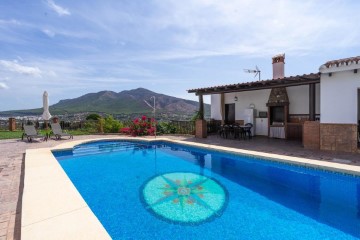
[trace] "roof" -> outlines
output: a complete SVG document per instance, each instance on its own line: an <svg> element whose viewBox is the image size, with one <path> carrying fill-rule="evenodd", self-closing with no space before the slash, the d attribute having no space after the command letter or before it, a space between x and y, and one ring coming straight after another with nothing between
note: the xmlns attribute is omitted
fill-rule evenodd
<svg viewBox="0 0 360 240"><path fill-rule="evenodd" d="M332 60L325 63L324 65L328 68L335 66L338 67L342 65L348 65L354 62L356 64L358 64L360 61L360 56L356 56L356 57L345 58L336 60Z"/></svg>
<svg viewBox="0 0 360 240"><path fill-rule="evenodd" d="M295 76L291 76L282 78L257 81L256 81L226 85L202 88L192 89L188 90L188 93L196 93L196 95L202 94L203 95L214 94L235 92L248 91L276 88L277 87L286 87L295 86L306 85L314 83L320 83L320 73L311 73L309 74L299 75Z"/></svg>

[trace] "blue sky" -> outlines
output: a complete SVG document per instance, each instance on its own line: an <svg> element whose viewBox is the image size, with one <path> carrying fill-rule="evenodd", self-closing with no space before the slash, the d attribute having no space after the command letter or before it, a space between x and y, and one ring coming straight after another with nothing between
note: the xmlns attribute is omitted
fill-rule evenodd
<svg viewBox="0 0 360 240"><path fill-rule="evenodd" d="M44 89L49 92L50 104L56 103L60 100L77 97L86 93L110 90L117 92L142 87L161 93L188 99L197 99L194 94L188 94L186 89L251 81L256 80L251 74L245 73L243 69L254 68L256 64L261 70L262 79L270 79L272 75L271 57L279 53L286 53L285 76L317 72L320 65L329 60L360 55L360 26L360 1L340 1L323 0L315 1L253 0L231 1L217 0L148 0L81 1L65 0L0 0L0 110L37 108L42 106L42 96Z"/></svg>

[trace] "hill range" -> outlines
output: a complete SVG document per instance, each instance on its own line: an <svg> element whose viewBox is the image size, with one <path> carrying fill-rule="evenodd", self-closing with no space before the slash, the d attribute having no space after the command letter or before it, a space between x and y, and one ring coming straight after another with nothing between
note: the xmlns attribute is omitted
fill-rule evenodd
<svg viewBox="0 0 360 240"><path fill-rule="evenodd" d="M79 97L71 99L60 100L59 102L50 106L50 111L52 115L61 115L68 114L85 113L89 112L106 114L119 115L150 114L152 110L145 102L144 100L148 101L152 106L151 96L155 96L156 100L156 109L159 114L166 114L173 115L174 117L182 115L189 119L199 108L199 103L195 101L178 98L153 92L143 88L138 88L136 89L122 91L118 93L111 91L102 91L95 93L89 93ZM43 110L41 107L36 109L4 111L0 112L0 116L21 116L38 115L42 114ZM205 112L210 113L210 105L205 103Z"/></svg>

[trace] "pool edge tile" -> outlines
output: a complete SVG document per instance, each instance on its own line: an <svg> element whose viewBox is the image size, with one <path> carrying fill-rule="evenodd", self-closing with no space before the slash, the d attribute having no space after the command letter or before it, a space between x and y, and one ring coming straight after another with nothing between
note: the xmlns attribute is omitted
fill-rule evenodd
<svg viewBox="0 0 360 240"><path fill-rule="evenodd" d="M22 203L22 212L21 225L22 239L111 239L104 227L93 213L61 167L53 155L50 148L45 148L41 149L32 149L26 150L25 163L24 191ZM50 174L45 171L53 171L54 174Z"/></svg>

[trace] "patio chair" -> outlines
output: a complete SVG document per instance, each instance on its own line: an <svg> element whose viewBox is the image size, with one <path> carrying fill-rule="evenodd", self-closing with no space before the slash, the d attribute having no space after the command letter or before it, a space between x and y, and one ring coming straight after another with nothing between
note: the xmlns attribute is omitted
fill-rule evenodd
<svg viewBox="0 0 360 240"><path fill-rule="evenodd" d="M253 126L253 124L251 123L247 123L244 125L248 128L243 129L245 130L245 136L247 134L249 139L253 138L252 137L251 129Z"/></svg>
<svg viewBox="0 0 360 240"><path fill-rule="evenodd" d="M73 139L73 135L70 134L63 131L59 123L52 123L51 125L52 133L56 136L54 137L58 140L62 138L63 137L69 137L69 139Z"/></svg>
<svg viewBox="0 0 360 240"><path fill-rule="evenodd" d="M242 139L246 139L246 130L245 132L244 128L239 125L235 125L234 128L234 136L235 140L237 137L240 141Z"/></svg>
<svg viewBox="0 0 360 240"><path fill-rule="evenodd" d="M220 136L227 139L230 134L230 126L228 125L223 125L220 133Z"/></svg>
<svg viewBox="0 0 360 240"><path fill-rule="evenodd" d="M28 142L32 142L34 138L35 139L38 138L42 138L42 140L47 140L46 136L39 134L38 133L36 130L34 125L25 125L23 126L24 130L24 133L22 135L22 140L26 137L28 141Z"/></svg>

